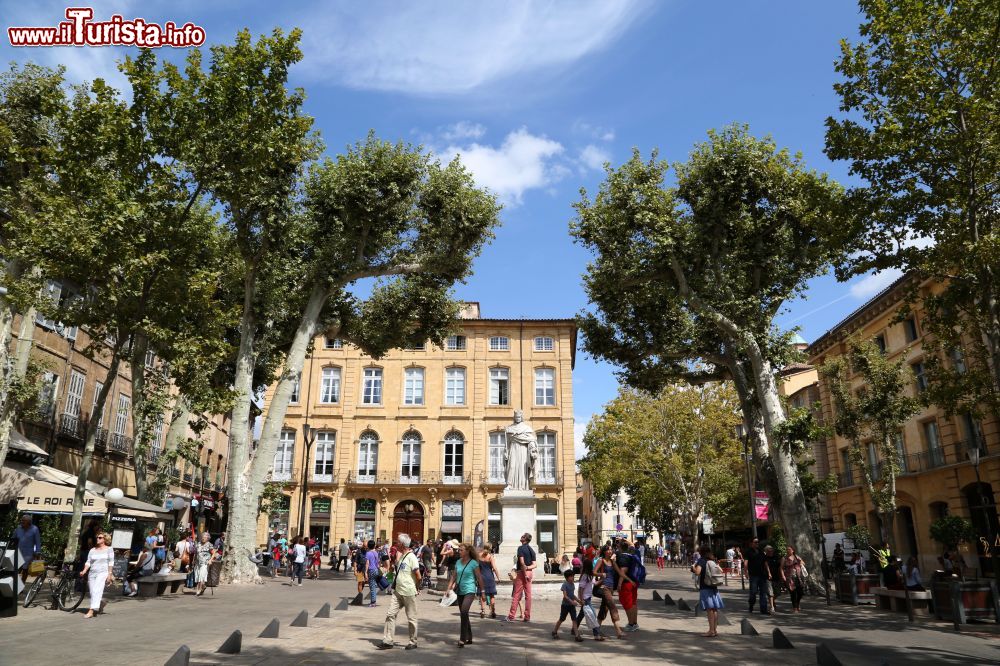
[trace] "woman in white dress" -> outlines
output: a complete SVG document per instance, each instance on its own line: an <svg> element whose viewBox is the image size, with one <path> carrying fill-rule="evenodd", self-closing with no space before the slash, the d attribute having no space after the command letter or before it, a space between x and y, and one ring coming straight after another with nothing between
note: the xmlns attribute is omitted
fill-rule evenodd
<svg viewBox="0 0 1000 666"><path fill-rule="evenodd" d="M201 534L201 541L197 547L197 551L195 567L195 582L198 589L196 596L200 596L204 594L205 588L208 578L208 572L209 564L215 556L216 551L210 541L210 535L207 531Z"/></svg>
<svg viewBox="0 0 1000 666"><path fill-rule="evenodd" d="M90 606L85 618L93 618L96 612L100 611L105 587L108 582L114 583L113 571L114 557L114 552L110 545L110 537L105 533L98 533L96 537L96 546L91 548L87 556L86 564L80 574L81 578L87 575L90 599Z"/></svg>

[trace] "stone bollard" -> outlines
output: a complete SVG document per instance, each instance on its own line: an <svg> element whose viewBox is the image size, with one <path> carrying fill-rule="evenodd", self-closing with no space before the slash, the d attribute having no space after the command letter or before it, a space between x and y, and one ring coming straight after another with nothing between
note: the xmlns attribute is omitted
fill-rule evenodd
<svg viewBox="0 0 1000 666"><path fill-rule="evenodd" d="M277 618L273 618L272 620L258 636L260 638L278 638L279 634L279 622Z"/></svg>
<svg viewBox="0 0 1000 666"><path fill-rule="evenodd" d="M232 633L222 645L218 648L217 653L228 654L237 654L241 653L242 635L241 631L237 630Z"/></svg>
<svg viewBox="0 0 1000 666"><path fill-rule="evenodd" d="M182 645L171 657L165 664L165 666L188 666L190 659L190 650L187 645Z"/></svg>

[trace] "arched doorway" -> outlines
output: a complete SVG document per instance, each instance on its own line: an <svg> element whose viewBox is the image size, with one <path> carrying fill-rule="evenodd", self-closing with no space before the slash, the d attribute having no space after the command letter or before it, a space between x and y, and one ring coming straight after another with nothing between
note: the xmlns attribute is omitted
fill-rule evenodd
<svg viewBox="0 0 1000 666"><path fill-rule="evenodd" d="M424 542L424 510L419 502L412 500L405 500L396 505L393 515L393 529L391 537L394 540L398 534L403 533L409 534L414 542Z"/></svg>
<svg viewBox="0 0 1000 666"><path fill-rule="evenodd" d="M998 516L992 485L984 482L970 484L963 488L963 493L970 510L970 518L974 526L977 539L976 546L980 576L992 569L993 565L991 558L987 554L982 539L987 543L993 544L1000 529L1000 520ZM974 563L966 561L970 565Z"/></svg>

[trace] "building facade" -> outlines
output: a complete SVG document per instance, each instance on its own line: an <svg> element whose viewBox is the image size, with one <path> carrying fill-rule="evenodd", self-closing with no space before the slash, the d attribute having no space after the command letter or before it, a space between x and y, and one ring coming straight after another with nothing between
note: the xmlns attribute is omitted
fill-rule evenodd
<svg viewBox="0 0 1000 666"><path fill-rule="evenodd" d="M970 519L980 537L993 543L998 531L996 504L1000 481L1000 433L996 416L985 410L982 419L969 414L948 415L939 407L931 404L909 419L897 435L896 443L902 468L897 484L897 511L894 540L899 556L917 555L923 571L934 571L944 546L930 539L929 526L936 519L953 513ZM927 337L922 323L925 313L918 299L905 319L899 320L898 314L908 288L917 287L923 297L936 292L941 286L929 281L915 286L915 277L904 276L812 344L808 351L811 363L817 367L829 359L847 354L847 339L854 334L875 341L890 359L903 359L913 372L912 395L918 395L926 386ZM881 526L859 470L848 459L848 442L835 434L827 440L827 466L838 475L839 490L829 498L835 532L857 524L866 524L876 539ZM967 566L989 575L994 567L982 542L960 546ZM824 421L831 424L835 412L830 391L822 380L818 385ZM867 455L877 474L879 462L876 446L868 444ZM849 377L855 391L863 383L856 373ZM962 363L960 349L945 363Z"/></svg>
<svg viewBox="0 0 1000 666"><path fill-rule="evenodd" d="M477 302L465 305L458 332L441 348L428 343L419 348L394 350L377 361L353 346L319 334L287 411L271 479L286 483L286 503L259 522L259 539L263 543L269 530L310 534L326 546L344 539L388 539L402 531L421 541L443 537L498 543L502 535L499 496L504 488L505 431L518 408L535 430L539 449L533 484L537 517L535 544L546 555L573 549L577 542L577 501L573 437L572 373L575 359L576 327L571 319L481 319ZM306 442L302 425L309 423L312 443ZM265 414L273 392L273 385L265 397Z"/></svg>
<svg viewBox="0 0 1000 666"><path fill-rule="evenodd" d="M93 359L82 353L92 341L87 330L64 326L39 315L35 317L31 357L44 367L36 408L14 425L18 433L45 451L44 459L37 457L39 462L75 477L80 469L87 422L93 412L97 396L107 379L110 359L108 354L97 354ZM187 436L198 441L198 465L180 459L173 470L167 493L170 506L184 507L165 511L159 516L145 515L153 524L173 523L180 526L198 521L212 531L221 530L224 518L220 504L228 472L229 415L217 415L208 419L208 427L199 435L188 429ZM127 498L136 498L136 476L134 461L131 383L131 367L123 361L99 420L96 444L88 481L103 487L121 489ZM157 428L147 457L150 475L156 471L170 421L170 413L164 413L162 424ZM62 284L50 281L47 285L48 295L56 300L61 297ZM14 321L12 347L17 344L21 321L19 317ZM145 362L150 366L158 363L155 353L149 352ZM191 510L192 498L204 504L199 512ZM52 509L33 513L69 513Z"/></svg>

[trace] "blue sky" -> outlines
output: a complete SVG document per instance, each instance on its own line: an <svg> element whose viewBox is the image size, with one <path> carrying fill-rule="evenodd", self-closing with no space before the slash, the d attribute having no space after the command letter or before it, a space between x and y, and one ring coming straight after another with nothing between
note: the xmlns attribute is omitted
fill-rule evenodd
<svg viewBox="0 0 1000 666"><path fill-rule="evenodd" d="M594 191L601 180L603 161L620 164L636 146L645 154L656 147L669 161L683 160L708 129L745 121L756 135L771 134L778 144L803 153L807 164L849 184L846 163L831 163L822 153L825 117L837 112L833 65L840 38L854 39L861 19L853 2L733 1L700 2L623 0L600 2L271 2L117 2L92 2L97 20L116 13L157 23L191 21L205 28L209 44L229 42L241 27L260 34L276 27L303 27L304 60L293 72L293 83L307 90L307 107L332 154L374 129L381 138L417 142L446 157L459 152L480 183L494 190L506 204L497 238L476 263L474 276L457 290L458 297L481 302L484 317L570 317L587 306L580 278L589 257L567 235L580 187ZM839 285L830 275L812 281L806 298L789 306L778 322L785 327L800 326L806 340L813 340L896 277L884 273ZM127 50L118 48L12 49L3 37L2 59L66 65L70 79L81 81L101 76L122 87L115 63ZM574 380L578 441L590 416L617 393L612 368L579 354ZM1 1L4 26L52 26L62 20L66 3ZM181 59L185 51L161 49L161 57Z"/></svg>

